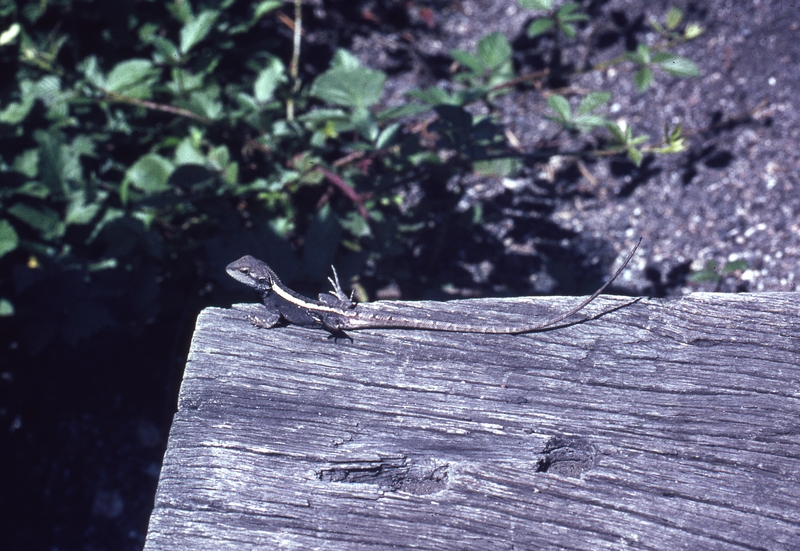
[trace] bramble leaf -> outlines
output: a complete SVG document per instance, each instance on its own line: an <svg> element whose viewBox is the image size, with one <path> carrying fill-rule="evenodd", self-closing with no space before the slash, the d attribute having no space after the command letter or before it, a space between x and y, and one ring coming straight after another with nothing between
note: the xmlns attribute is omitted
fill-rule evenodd
<svg viewBox="0 0 800 551"><path fill-rule="evenodd" d="M697 66L694 62L687 58L679 56L671 56L671 58L667 60L659 62L659 66L670 74L680 77L697 77L701 74Z"/></svg>
<svg viewBox="0 0 800 551"><path fill-rule="evenodd" d="M668 30L673 30L679 26L683 18L683 14L681 10L673 6L669 11L667 15L666 25Z"/></svg>
<svg viewBox="0 0 800 551"><path fill-rule="evenodd" d="M648 67L644 67L635 73L634 77L634 81L639 91L645 91L651 85L653 78L653 71Z"/></svg>
<svg viewBox="0 0 800 551"><path fill-rule="evenodd" d="M611 94L606 92L591 92L581 100L577 110L578 115L586 114L596 109L602 105L609 102L611 98Z"/></svg>
<svg viewBox="0 0 800 551"><path fill-rule="evenodd" d="M7 212L28 225L37 230L45 241L53 240L61 237L65 233L66 226L62 221L58 213L51 209L42 205L36 207L22 203L16 203L9 208Z"/></svg>
<svg viewBox="0 0 800 551"><path fill-rule="evenodd" d="M501 32L494 32L482 38L477 45L477 55L486 66L490 69L496 69L500 68L511 59L512 50L507 38Z"/></svg>
<svg viewBox="0 0 800 551"><path fill-rule="evenodd" d="M519 0L519 4L522 8L536 10L550 10L553 5L553 0Z"/></svg>
<svg viewBox="0 0 800 551"><path fill-rule="evenodd" d="M528 28L527 33L529 37L533 38L542 34L550 30L554 25L554 21L551 19L537 19L532 22Z"/></svg>
<svg viewBox="0 0 800 551"><path fill-rule="evenodd" d="M125 180L130 182L133 186L147 193L157 193L165 191L169 189L168 182L169 177L174 169L174 165L170 161L159 155L151 153L143 156L132 165L126 172Z"/></svg>
<svg viewBox="0 0 800 551"><path fill-rule="evenodd" d="M368 107L378 102L381 98L386 77L384 73L361 67L340 67L333 67L319 76L312 85L310 94L328 103L349 107Z"/></svg>
<svg viewBox="0 0 800 551"><path fill-rule="evenodd" d="M19 238L11 223L4 219L0 219L0 257L1 257L17 248L19 244Z"/></svg>
<svg viewBox="0 0 800 551"><path fill-rule="evenodd" d="M569 102L565 97L557 94L553 94L548 98L547 102L550 108L558 114L560 118L566 121L570 121L572 118Z"/></svg>
<svg viewBox="0 0 800 551"><path fill-rule="evenodd" d="M150 60L144 59L131 59L119 63L110 71L106 78L105 85L105 91L122 94L134 98L145 99L151 97L152 86L158 77L159 71L155 68Z"/></svg>
<svg viewBox="0 0 800 551"><path fill-rule="evenodd" d="M254 85L254 96L258 102L265 103L271 100L275 90L285 79L285 67L281 61L276 56L269 59L268 66L260 71Z"/></svg>
<svg viewBox="0 0 800 551"><path fill-rule="evenodd" d="M184 25L180 32L180 51L184 54L188 53L190 49L205 38L211 30L219 14L217 10L207 10L194 17Z"/></svg>
<svg viewBox="0 0 800 551"><path fill-rule="evenodd" d="M726 275L741 270L745 270L748 268L748 264L746 260L742 259L731 261L725 263L722 269L722 274Z"/></svg>

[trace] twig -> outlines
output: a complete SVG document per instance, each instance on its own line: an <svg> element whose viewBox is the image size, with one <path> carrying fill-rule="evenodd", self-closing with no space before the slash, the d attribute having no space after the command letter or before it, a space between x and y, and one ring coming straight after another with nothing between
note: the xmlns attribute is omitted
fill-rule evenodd
<svg viewBox="0 0 800 551"><path fill-rule="evenodd" d="M186 109L181 108L168 105L126 96L111 92L106 92L105 97L108 101L119 103L124 103L148 109L172 114L188 118L209 126L214 124L214 121Z"/></svg>
<svg viewBox="0 0 800 551"><path fill-rule="evenodd" d="M318 167L317 170L322 174L348 198L355 204L359 213L366 221L370 221L370 216L364 205L364 201L368 196L359 194L346 182L340 176L324 167Z"/></svg>
<svg viewBox="0 0 800 551"><path fill-rule="evenodd" d="M295 0L295 9L293 31L293 49L290 67L290 74L292 81L292 94L287 101L287 121L294 121L294 95L299 90L300 84L298 77L299 73L299 61L301 44L302 26L302 4L301 0Z"/></svg>

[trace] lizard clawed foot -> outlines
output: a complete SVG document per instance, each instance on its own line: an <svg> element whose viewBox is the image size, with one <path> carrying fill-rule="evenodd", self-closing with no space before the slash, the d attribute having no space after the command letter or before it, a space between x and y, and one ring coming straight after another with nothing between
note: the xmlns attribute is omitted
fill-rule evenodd
<svg viewBox="0 0 800 551"><path fill-rule="evenodd" d="M345 294L341 287L337 272L334 266L331 266L333 273L333 278L328 277L328 280L331 284L333 286L333 290L328 292L342 302L349 303L354 306L353 300L354 293L354 289L349 297Z"/></svg>

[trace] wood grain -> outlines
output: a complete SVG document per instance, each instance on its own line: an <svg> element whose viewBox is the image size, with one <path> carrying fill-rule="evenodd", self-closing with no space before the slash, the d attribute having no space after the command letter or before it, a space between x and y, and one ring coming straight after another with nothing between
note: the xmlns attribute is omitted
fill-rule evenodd
<svg viewBox="0 0 800 551"><path fill-rule="evenodd" d="M352 331L353 343L328 340L322 331L291 327L263 330L243 319L260 305L238 305L232 310L208 308L199 316L145 546L148 551L255 549L349 550L625 549L796 550L800 541L800 294L696 294L675 301L643 300L590 320L547 332L512 336L381 330ZM574 304L577 298L484 299L439 303L384 303L380 306L473 320L477 311L487 324L545 318ZM589 318L630 299L603 296L587 310Z"/></svg>

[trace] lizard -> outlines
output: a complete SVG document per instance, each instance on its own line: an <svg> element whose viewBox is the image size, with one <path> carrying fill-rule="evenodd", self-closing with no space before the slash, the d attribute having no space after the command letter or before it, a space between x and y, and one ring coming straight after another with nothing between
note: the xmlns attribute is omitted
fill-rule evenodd
<svg viewBox="0 0 800 551"><path fill-rule="evenodd" d="M343 292L336 271L333 267L333 278L328 278L334 290L319 294L319 299L310 299L295 292L282 283L273 270L265 263L249 255L243 257L229 264L225 270L231 277L259 292L267 309L267 318L247 317L257 327L270 328L285 323L314 328L323 328L330 333L330 338L350 338L344 331L374 328L391 328L466 333L495 334L518 334L536 332L554 328L558 324L576 314L600 295L619 275L629 262L641 243L641 237L621 266L604 285L569 311L542 322L516 325L489 326L429 319L425 318L392 314L362 307Z"/></svg>

